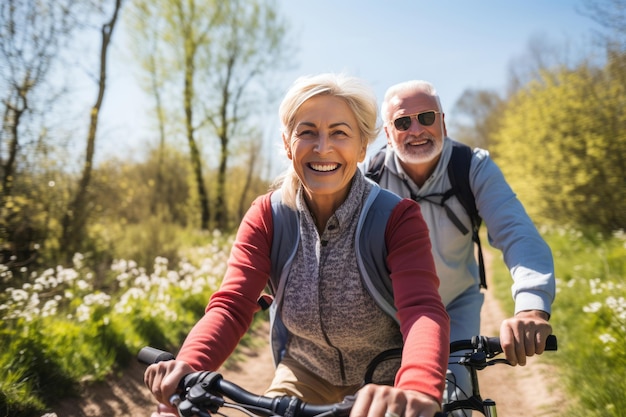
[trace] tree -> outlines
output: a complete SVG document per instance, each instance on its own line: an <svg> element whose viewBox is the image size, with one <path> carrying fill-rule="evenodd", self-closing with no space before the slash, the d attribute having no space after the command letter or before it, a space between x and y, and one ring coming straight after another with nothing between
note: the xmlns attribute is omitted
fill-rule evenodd
<svg viewBox="0 0 626 417"><path fill-rule="evenodd" d="M241 188L241 192L237 208L238 217L242 219L248 206L248 193L250 192L254 178L253 174L259 160L262 148L260 142L250 141L249 145L248 162L245 166L249 168L245 173L244 178L245 178L243 186Z"/></svg>
<svg viewBox="0 0 626 417"><path fill-rule="evenodd" d="M215 209L215 220L218 228L223 229L228 227L227 207L225 198L227 165L231 150L231 141L239 134L244 134L244 139L255 140L256 135L247 138L242 128L252 109L258 109L264 102L253 98L259 93L263 91L262 84L252 84L268 70L277 70L278 64L283 61L285 34L285 26L281 22L274 7L259 1L230 1L222 36L219 37L222 41L214 51L215 63L212 80L218 94L214 95L214 110L207 109L208 122L219 140L220 150L217 179L217 187ZM248 88L253 94L246 95Z"/></svg>
<svg viewBox="0 0 626 417"><path fill-rule="evenodd" d="M623 203L626 199L626 189L623 184L626 173L626 113L624 109L625 86L621 78L612 72L610 63L602 69L583 64L574 70L543 71L541 78L530 83L516 94L508 104L496 147L499 157L498 161L513 188L519 193L532 216L561 225L567 224L595 228L606 233L626 227L626 213L623 209Z"/></svg>
<svg viewBox="0 0 626 417"><path fill-rule="evenodd" d="M135 5L131 26L134 31L144 31L139 37L145 39L158 35L152 28L160 27L158 49L163 60L150 67L145 64L147 57L143 55L144 68L169 74L169 79L163 79L162 91L169 91L166 103L180 103L170 111L169 123L182 122L182 130L170 127L169 131L182 131L188 143L201 216L200 227L208 230L211 217L208 191L205 183L202 147L206 146L209 138L217 139L219 152L213 155L217 160L217 171L215 183L214 220L218 228L228 228L226 179L229 159L232 155L234 141L245 136L250 130L252 116L262 117L260 109L267 103L272 88L269 73L280 68L285 40L285 26L280 20L273 0L240 0L225 2L209 0L161 0L153 3L139 0ZM149 13L136 13L149 8ZM170 115L182 115L177 119ZM174 88L175 83L183 87Z"/></svg>
<svg viewBox="0 0 626 417"><path fill-rule="evenodd" d="M621 50L623 53L626 49L626 0L584 0L582 13L596 22L601 25L602 29L605 34L601 36L605 44L611 45L611 49Z"/></svg>
<svg viewBox="0 0 626 417"><path fill-rule="evenodd" d="M594 228L606 233L626 227L626 213L623 208L626 191L622 181L625 175L626 131L626 57L624 45L626 22L626 2L622 0L585 0L585 14L602 25L602 29L609 32L603 39L603 49L595 47L594 52L576 57L578 63L568 58L566 47L560 52L536 38L531 42L525 65L515 66L516 71L511 71L511 98L508 102L501 129L496 133L497 145L494 149L503 170L533 216L545 221Z"/></svg>
<svg viewBox="0 0 626 417"><path fill-rule="evenodd" d="M140 55L141 62L152 80L157 79L159 73L169 73L168 81L182 85L178 99L182 110L183 131L189 147L190 160L195 180L200 212L200 228L208 229L210 217L209 195L204 180L202 159L197 137L197 132L204 122L200 121L196 111L197 107L196 87L199 68L206 68L208 57L206 51L212 41L212 28L218 25L222 18L220 2L211 0L165 0L150 2L140 0L133 3L133 12L129 14L132 28L135 32L134 38L150 40L151 50L162 50L163 61L155 62L149 53ZM160 88L150 88L151 92L160 104ZM153 30L157 27L161 29L159 34Z"/></svg>
<svg viewBox="0 0 626 417"><path fill-rule="evenodd" d="M61 50L79 26L74 16L84 17L88 9L86 2L71 0L62 0L51 2L43 2L35 0L5 0L0 3L0 96L2 112L2 127L0 131L0 239L7 242L12 249L8 249L10 258L16 256L15 249L31 243L33 236L42 233L38 224L34 226L32 208L40 203L42 198L31 195L37 187L29 186L27 190L16 190L15 186L20 182L20 174L30 171L25 165L27 161L35 159L37 154L48 152L50 136L49 128L43 120L43 113L51 107L62 91L62 86L50 79L54 67L60 60ZM34 177L23 179L22 184L28 184ZM40 161L34 166L43 166L44 162ZM32 231L25 235L20 230ZM26 213L28 206L31 213Z"/></svg>
<svg viewBox="0 0 626 417"><path fill-rule="evenodd" d="M22 118L35 109L29 100L43 83L58 52L59 46L72 30L69 15L69 4L62 4L57 7L44 5L39 2L30 0L8 0L0 3L0 16L2 20L0 27L0 53L3 63L0 68L3 84L2 92L3 116L3 127L0 133L0 147L2 159L2 176L1 187L3 200L11 194L17 156L20 145L20 131Z"/></svg>
<svg viewBox="0 0 626 417"><path fill-rule="evenodd" d="M164 164L166 156L167 145L166 141L167 115L164 99L166 92L164 88L167 81L172 81L163 65L165 58L162 52L162 40L160 34L165 25L163 19L159 19L159 11L152 0L136 0L131 3L127 15L127 20L136 30L130 31L133 41L130 45L133 55L138 58L144 75L141 79L144 88L154 99L154 108L150 112L156 120L158 133L158 146L156 152L157 160L153 194L150 198L150 213L155 215L161 212L162 204L162 197L165 191L165 179Z"/></svg>
<svg viewBox="0 0 626 417"><path fill-rule="evenodd" d="M486 90L478 90L466 89L454 105L454 111L457 117L449 123L455 132L454 137L458 140L469 145L476 147L488 148L493 141L491 137L492 133L497 131L498 126L504 106L504 102L497 93ZM466 122L461 121L465 118Z"/></svg>
<svg viewBox="0 0 626 417"><path fill-rule="evenodd" d="M63 234L61 240L61 249L65 252L66 262L70 262L74 254L79 248L84 237L86 224L89 211L87 207L88 197L88 189L90 184L93 167L93 161L99 116L106 88L107 66L107 55L113 33L121 6L121 0L115 0L115 4L109 21L103 24L101 31L102 39L101 44L97 99L91 110L89 128L87 138L85 159L82 173L77 190L63 218Z"/></svg>

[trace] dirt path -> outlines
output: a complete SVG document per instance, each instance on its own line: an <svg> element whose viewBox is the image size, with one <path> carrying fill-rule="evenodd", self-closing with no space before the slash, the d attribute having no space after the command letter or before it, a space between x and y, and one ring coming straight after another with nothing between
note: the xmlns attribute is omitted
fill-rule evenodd
<svg viewBox="0 0 626 417"><path fill-rule="evenodd" d="M145 366L134 362L124 373L114 376L105 382L89 386L80 398L64 400L49 413L41 417L97 417L101 416L120 417L149 417L156 407L150 393L143 383L143 374ZM262 393L269 383L273 374L273 362L268 343L269 324L265 323L254 333L259 339L258 347L253 350L243 350L246 360L230 369L221 369L220 373L227 379L245 388L254 393Z"/></svg>
<svg viewBox="0 0 626 417"><path fill-rule="evenodd" d="M497 365L489 367L479 373L479 382L483 398L490 398L496 400L498 415L504 417L546 417L556 415L560 405L565 399L563 393L557 390L558 386L555 370L551 368L541 356L529 357L526 365L513 367L506 365ZM507 317L501 308L492 291L485 291L485 302L481 314L481 334L490 336L498 335L500 323ZM490 265L492 258L492 253L485 251L485 265ZM488 286L492 279L491 268L486 267ZM546 356L553 353L546 351ZM507 277L499 277L503 279L510 279Z"/></svg>
<svg viewBox="0 0 626 417"><path fill-rule="evenodd" d="M503 417L545 417L555 415L559 404L564 398L560 393L551 391L550 387L556 387L555 372L548 367L541 356L530 358L526 367L512 367L504 365L489 367L480 373L480 381L483 398L491 398L497 402L498 414ZM65 401L54 411L58 417L132 416L137 417L149 417L154 408L150 395L142 383L143 366L134 363L129 370L108 382L90 388L81 399L73 401ZM263 342L258 348L246 352L247 359L234 368L221 370L223 376L253 393L262 393L269 383L273 374L273 363L267 340L268 327L266 323L257 333ZM498 335L500 321L506 318L492 292L487 291L482 316L483 325L481 331L484 335ZM492 275L488 267L487 274L489 281ZM489 257L486 253L486 263L489 264Z"/></svg>

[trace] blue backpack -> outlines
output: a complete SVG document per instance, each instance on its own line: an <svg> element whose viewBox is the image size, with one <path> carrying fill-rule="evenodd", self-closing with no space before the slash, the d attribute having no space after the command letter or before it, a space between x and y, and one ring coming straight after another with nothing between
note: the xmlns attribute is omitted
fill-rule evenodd
<svg viewBox="0 0 626 417"><path fill-rule="evenodd" d="M357 263L365 287L380 308L397 321L392 288L386 263L387 251L384 238L385 231L389 215L402 198L374 184L365 204L355 233ZM279 362L283 355L287 340L287 331L281 320L279 311L285 286L288 279L290 268L300 240L298 212L282 203L280 190L276 190L271 196L273 224L273 236L271 254L270 288L275 299L269 307L271 328L270 337L275 365Z"/></svg>

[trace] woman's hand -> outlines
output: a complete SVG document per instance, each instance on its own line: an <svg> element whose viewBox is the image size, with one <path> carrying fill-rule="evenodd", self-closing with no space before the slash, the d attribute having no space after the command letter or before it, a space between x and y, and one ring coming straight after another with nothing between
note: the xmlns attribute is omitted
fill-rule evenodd
<svg viewBox="0 0 626 417"><path fill-rule="evenodd" d="M183 361L172 360L155 363L149 366L144 373L144 382L158 402L164 405L171 406L170 399L177 391L180 380L186 375L195 371L190 365Z"/></svg>
<svg viewBox="0 0 626 417"><path fill-rule="evenodd" d="M433 398L427 395L416 391L399 389L390 386L369 384L360 389L357 394L356 400L351 412L350 417L433 417L435 413L441 410L440 403Z"/></svg>

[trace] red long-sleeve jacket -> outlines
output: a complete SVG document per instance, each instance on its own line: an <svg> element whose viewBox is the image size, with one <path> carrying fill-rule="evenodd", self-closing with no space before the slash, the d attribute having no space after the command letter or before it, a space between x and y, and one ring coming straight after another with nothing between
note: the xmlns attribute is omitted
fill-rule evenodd
<svg viewBox="0 0 626 417"><path fill-rule="evenodd" d="M417 204L405 198L396 206L388 220L385 237L388 254L387 258L404 345L404 350L401 367L396 377L395 385L400 388L415 390L440 399L443 391L449 351L449 321L438 292L439 282L430 250L428 231ZM273 233L273 224L269 193L255 200L241 223L228 263L228 268L221 287L211 298L205 314L190 332L176 359L185 361L198 370L216 370L232 352L251 323L253 315L258 309L258 299L268 282L271 264L270 255Z"/></svg>

